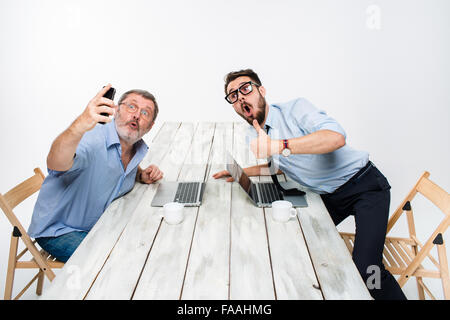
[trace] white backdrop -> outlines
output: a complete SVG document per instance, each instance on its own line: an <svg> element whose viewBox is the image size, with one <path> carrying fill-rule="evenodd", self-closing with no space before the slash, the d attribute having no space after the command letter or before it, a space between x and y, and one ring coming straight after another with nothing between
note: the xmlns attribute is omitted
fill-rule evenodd
<svg viewBox="0 0 450 320"><path fill-rule="evenodd" d="M0 192L4 192L33 173L33 167L46 168L45 160L52 142L83 110L89 101L104 84L111 82L120 95L130 88L142 88L154 93L160 106L160 114L154 129L145 139L149 142L163 121L242 121L224 100L223 79L227 72L252 67L259 75L266 89L268 102L281 102L303 96L339 121L347 133L347 141L352 147L369 151L371 159L387 177L392 186L391 214L425 169L431 173L431 179L448 191L450 187L449 163L450 111L450 0L375 0L207 1L195 0L135 1L46 1L0 0L0 7L0 169ZM442 217L433 207L419 201L415 210L419 239L426 240ZM4 290L11 225L2 214L0 220L0 293ZM19 219L28 227L36 196L18 207ZM410 299L417 298L415 281L409 281L403 289ZM16 289L31 275L28 271L17 271ZM438 281L428 282L438 298L444 297ZM353 219L349 218L339 226L339 230L353 230ZM394 229L394 234L407 235L406 223ZM35 298L32 291L24 297Z"/></svg>

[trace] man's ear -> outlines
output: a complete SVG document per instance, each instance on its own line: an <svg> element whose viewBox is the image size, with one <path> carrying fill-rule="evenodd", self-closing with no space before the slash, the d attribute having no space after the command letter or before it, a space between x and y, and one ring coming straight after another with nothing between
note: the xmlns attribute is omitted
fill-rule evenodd
<svg viewBox="0 0 450 320"><path fill-rule="evenodd" d="M265 87L261 86L259 86L258 89L263 97L265 97L266 93Z"/></svg>

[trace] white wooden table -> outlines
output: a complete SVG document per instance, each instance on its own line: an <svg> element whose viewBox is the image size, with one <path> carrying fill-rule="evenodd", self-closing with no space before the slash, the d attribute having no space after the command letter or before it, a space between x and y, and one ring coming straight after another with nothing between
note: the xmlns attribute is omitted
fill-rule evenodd
<svg viewBox="0 0 450 320"><path fill-rule="evenodd" d="M185 208L185 219L180 225L168 225L160 217L160 209L150 205L158 185L137 184L131 192L111 204L51 284L46 287L41 299L259 299L372 299L318 194L305 190L309 207L300 209L298 217L285 223L274 222L271 217L271 210L254 207L237 183L230 183L212 178L212 174L225 168L225 153L228 149L243 167L254 165L258 162L247 149L244 133L247 123L167 123L163 125L149 146L149 151L141 166L145 167L151 163L158 165L164 173L164 181L207 181L202 207ZM255 179L270 179L270 176Z"/></svg>

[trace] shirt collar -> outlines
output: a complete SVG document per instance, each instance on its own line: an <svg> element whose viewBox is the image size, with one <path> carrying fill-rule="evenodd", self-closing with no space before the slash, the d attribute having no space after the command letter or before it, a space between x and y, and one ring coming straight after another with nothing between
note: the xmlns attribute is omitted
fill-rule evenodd
<svg viewBox="0 0 450 320"><path fill-rule="evenodd" d="M272 105L268 105L268 112L267 117L265 122L265 126L267 126L271 128L273 128L273 116L274 114L273 107Z"/></svg>
<svg viewBox="0 0 450 320"><path fill-rule="evenodd" d="M116 128L115 123L115 119L112 120L112 121L104 125L105 127L106 141L106 145L108 149L111 145L120 144L120 142Z"/></svg>
<svg viewBox="0 0 450 320"><path fill-rule="evenodd" d="M135 143L136 153L143 153L145 156L145 154L149 148L148 146L142 138L140 140Z"/></svg>

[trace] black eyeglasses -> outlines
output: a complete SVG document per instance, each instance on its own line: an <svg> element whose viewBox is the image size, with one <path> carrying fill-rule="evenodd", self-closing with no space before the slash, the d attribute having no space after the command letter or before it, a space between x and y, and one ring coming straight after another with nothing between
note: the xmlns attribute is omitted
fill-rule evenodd
<svg viewBox="0 0 450 320"><path fill-rule="evenodd" d="M227 95L226 95L225 99L228 103L233 104L238 100L238 91L243 95L247 95L253 91L253 85L258 86L260 86L259 85L251 81L249 81L244 83L238 88L238 89L231 92Z"/></svg>

